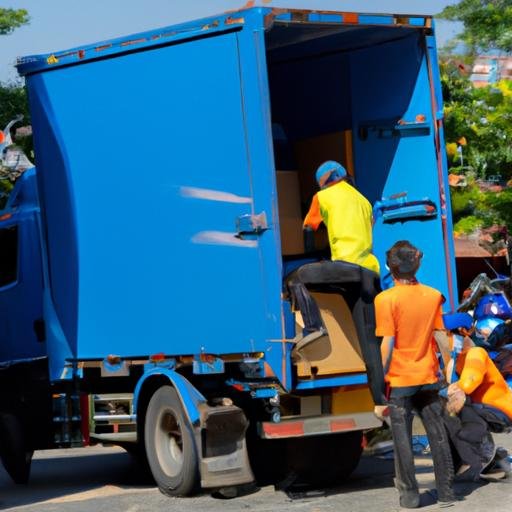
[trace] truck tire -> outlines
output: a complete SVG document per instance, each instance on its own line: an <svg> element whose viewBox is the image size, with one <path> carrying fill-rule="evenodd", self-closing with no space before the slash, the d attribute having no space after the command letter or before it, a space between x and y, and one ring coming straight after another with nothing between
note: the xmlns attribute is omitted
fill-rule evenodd
<svg viewBox="0 0 512 512"><path fill-rule="evenodd" d="M29 478L33 451L28 448L21 423L15 415L10 413L4 413L0 415L0 457L6 471L16 484L26 484Z"/></svg>
<svg viewBox="0 0 512 512"><path fill-rule="evenodd" d="M193 432L175 389L169 386L163 386L155 392L149 402L146 414L144 436L146 453L149 466L160 491L164 494L170 496L184 496L189 495L197 489L199 481L198 458Z"/></svg>

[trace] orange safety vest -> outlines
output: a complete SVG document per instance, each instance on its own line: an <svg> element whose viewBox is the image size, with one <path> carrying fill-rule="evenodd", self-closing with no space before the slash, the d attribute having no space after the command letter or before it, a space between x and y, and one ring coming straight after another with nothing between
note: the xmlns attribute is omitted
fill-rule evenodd
<svg viewBox="0 0 512 512"><path fill-rule="evenodd" d="M496 408L502 411L512 420L512 390L508 387L507 383L489 356L486 350L481 347L472 347L458 356L456 364L457 372L461 375L457 383L464 392L471 397L472 401L476 403L482 403Z"/></svg>

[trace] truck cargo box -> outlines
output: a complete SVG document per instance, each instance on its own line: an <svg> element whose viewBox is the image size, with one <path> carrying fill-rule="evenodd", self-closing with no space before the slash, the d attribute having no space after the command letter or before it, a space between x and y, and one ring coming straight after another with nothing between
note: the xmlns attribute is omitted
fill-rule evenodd
<svg viewBox="0 0 512 512"><path fill-rule="evenodd" d="M149 354L194 354L263 353L279 380L289 382L285 341L295 336L295 324L282 286L289 261L303 256L301 220L316 189L314 170L323 160L338 159L346 166L357 188L373 203L397 194L403 198L390 215L378 215L374 230L374 251L383 264L385 251L398 239L409 239L425 251L419 279L442 290L452 308L456 297L450 211L446 199L447 183L442 140L442 112L432 19L427 16L394 16L255 8L47 55L22 58L17 67L27 82L33 119L49 277L45 308L49 315L49 345L57 347L62 359L102 359L111 354L127 357ZM320 233L316 243L329 259L326 238Z"/></svg>

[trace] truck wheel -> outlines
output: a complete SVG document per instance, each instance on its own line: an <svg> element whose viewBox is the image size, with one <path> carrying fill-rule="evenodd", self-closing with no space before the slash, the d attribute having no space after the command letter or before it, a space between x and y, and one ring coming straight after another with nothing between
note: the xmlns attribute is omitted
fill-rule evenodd
<svg viewBox="0 0 512 512"><path fill-rule="evenodd" d="M198 458L192 429L184 412L176 391L171 386L163 386L156 391L150 401L147 409L145 421L145 445L148 463L154 478L161 492L170 496L185 496L190 494L197 488L199 480L198 469Z"/></svg>
<svg viewBox="0 0 512 512"><path fill-rule="evenodd" d="M28 449L24 435L21 423L15 415L8 413L0 414L0 457L7 472L16 484L24 484L28 482L30 472L33 450Z"/></svg>

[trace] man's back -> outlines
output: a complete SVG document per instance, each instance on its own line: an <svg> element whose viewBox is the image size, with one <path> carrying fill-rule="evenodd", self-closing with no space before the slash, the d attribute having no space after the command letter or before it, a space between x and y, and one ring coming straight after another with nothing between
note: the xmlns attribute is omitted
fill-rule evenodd
<svg viewBox="0 0 512 512"><path fill-rule="evenodd" d="M435 351L433 336L434 329L443 329L441 310L442 298L441 293L433 288L415 282L404 284L397 282L394 287L380 293L375 299L377 327L376 335L381 336L391 336L395 338L390 366L386 377L388 382L394 387L412 386L433 383L438 380L438 371L439 367Z"/></svg>
<svg viewBox="0 0 512 512"><path fill-rule="evenodd" d="M332 259L345 261L357 264L379 273L379 265L375 256L371 253L372 245L372 209L368 200L353 187L344 181L342 181L317 192L321 216L327 228L330 244Z"/></svg>

